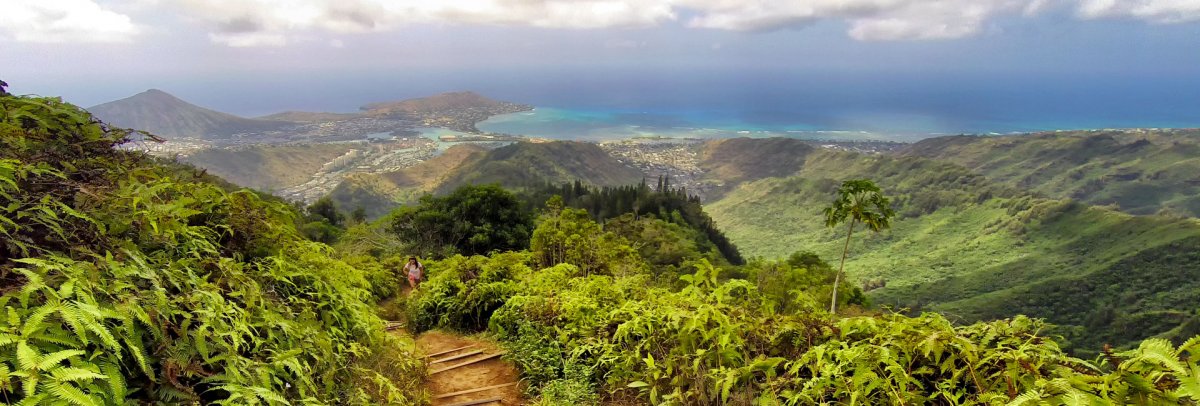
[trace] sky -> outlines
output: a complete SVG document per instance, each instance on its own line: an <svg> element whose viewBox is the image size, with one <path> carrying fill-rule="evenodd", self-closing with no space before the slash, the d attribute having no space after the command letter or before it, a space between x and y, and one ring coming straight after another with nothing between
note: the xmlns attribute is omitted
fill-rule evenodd
<svg viewBox="0 0 1200 406"><path fill-rule="evenodd" d="M597 88L635 76L698 86L713 78L733 83L741 76L764 78L781 75L861 89L918 75L926 81L957 80L967 83L1010 80L1028 85L1065 83L1130 88L1149 82L1165 98L1173 88L1194 89L1200 74L1200 0L389 0L6 0L0 15L0 76L14 92L61 96L84 107L131 95L149 88L160 88L199 104L248 116L292 109L349 111L366 102L404 98L450 90L504 90L503 84L544 80L551 84L519 95L540 103L564 102L554 89L590 81ZM1138 97L1155 98L1159 93L1132 92Z"/></svg>

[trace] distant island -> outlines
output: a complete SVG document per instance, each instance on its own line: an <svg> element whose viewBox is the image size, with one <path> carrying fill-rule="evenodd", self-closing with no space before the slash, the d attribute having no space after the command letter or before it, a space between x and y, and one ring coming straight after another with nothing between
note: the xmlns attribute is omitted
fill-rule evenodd
<svg viewBox="0 0 1200 406"><path fill-rule="evenodd" d="M380 134L417 135L416 128L442 128L469 134L484 135L475 125L493 116L532 110L534 106L491 99L473 92L455 92L408 100L372 103L363 106L358 114L288 111L257 118L246 118L201 107L187 102L161 90L152 89L127 98L91 107L89 111L104 121L118 126L143 130L169 139L211 143L215 145L264 144L299 142L332 142L378 138Z"/></svg>

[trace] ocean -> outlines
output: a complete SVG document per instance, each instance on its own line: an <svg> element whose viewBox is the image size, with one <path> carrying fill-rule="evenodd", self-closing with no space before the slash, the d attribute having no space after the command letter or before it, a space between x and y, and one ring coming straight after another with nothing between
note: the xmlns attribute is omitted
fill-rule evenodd
<svg viewBox="0 0 1200 406"><path fill-rule="evenodd" d="M411 70L323 77L275 75L269 78L209 78L206 88L184 82L174 88L184 99L199 98L201 105L251 116L286 110L347 112L369 102L419 97L443 92L471 90L492 98L535 105L536 111L496 117L480 125L481 130L562 139L597 139L637 136L706 137L743 136L786 136L828 138L909 140L944 134L996 134L1066 129L1200 127L1200 75L1189 71L1175 74L1127 73L1026 73L849 71L786 69L702 69L577 67L552 69L535 67L496 69L480 68ZM224 82L231 91L218 94L212 82Z"/></svg>

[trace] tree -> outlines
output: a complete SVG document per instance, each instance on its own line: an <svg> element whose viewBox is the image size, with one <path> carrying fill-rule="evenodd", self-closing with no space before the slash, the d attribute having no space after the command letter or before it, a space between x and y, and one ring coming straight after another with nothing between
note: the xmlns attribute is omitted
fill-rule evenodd
<svg viewBox="0 0 1200 406"><path fill-rule="evenodd" d="M345 217L338 209L336 205L328 195L315 202L307 208L310 217L310 221L319 221L323 220L333 227L341 227Z"/></svg>
<svg viewBox="0 0 1200 406"><path fill-rule="evenodd" d="M838 287L844 272L844 265L856 223L863 223L870 231L877 232L888 228L895 212L891 209L889 199L883 195L881 189L870 180L862 179L844 181L838 190L838 197L831 206L824 210L827 227L835 227L843 223L848 223L848 233L841 258L841 262L835 278L830 310L831 314L836 314L837 298Z"/></svg>
<svg viewBox="0 0 1200 406"><path fill-rule="evenodd" d="M497 185L464 186L444 197L424 196L417 207L403 207L393 212L391 230L419 251L439 255L447 255L452 251L468 255L486 254L495 251L521 250L527 248L533 225L532 213L524 208L516 196Z"/></svg>

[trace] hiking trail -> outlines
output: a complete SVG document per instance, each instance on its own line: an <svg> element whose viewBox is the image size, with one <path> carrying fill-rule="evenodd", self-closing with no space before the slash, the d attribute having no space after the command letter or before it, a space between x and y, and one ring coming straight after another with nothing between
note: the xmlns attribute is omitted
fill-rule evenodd
<svg viewBox="0 0 1200 406"><path fill-rule="evenodd" d="M415 337L415 342L426 364L428 373L424 385L430 395L432 406L513 406L525 404L519 372L512 363L500 357L505 353L492 342L439 330L430 330ZM388 328L393 334L412 335L397 322ZM405 296L409 293L405 288Z"/></svg>

